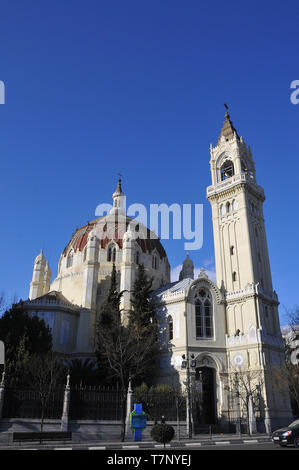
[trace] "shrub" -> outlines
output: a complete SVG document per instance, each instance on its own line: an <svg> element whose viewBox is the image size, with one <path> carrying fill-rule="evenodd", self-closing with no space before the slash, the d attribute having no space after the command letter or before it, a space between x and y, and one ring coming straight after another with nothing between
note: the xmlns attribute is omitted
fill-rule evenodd
<svg viewBox="0 0 299 470"><path fill-rule="evenodd" d="M175 432L173 427L167 424L155 424L151 431L151 437L157 442L164 444L165 448L165 444L169 442L173 439Z"/></svg>

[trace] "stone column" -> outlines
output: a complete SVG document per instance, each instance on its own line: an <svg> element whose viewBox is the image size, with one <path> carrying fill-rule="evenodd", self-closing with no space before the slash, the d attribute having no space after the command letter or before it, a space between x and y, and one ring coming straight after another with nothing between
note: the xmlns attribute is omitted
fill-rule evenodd
<svg viewBox="0 0 299 470"><path fill-rule="evenodd" d="M69 382L70 380L70 376L68 373L67 378L67 383L65 389L64 395L63 412L61 420L61 431L68 431L69 410L70 398L70 386Z"/></svg>
<svg viewBox="0 0 299 470"><path fill-rule="evenodd" d="M2 418L2 413L4 402L5 383L5 373L3 370L2 377L0 385L0 418Z"/></svg>
<svg viewBox="0 0 299 470"><path fill-rule="evenodd" d="M130 424L130 414L133 409L133 390L131 386L131 379L129 382L127 395L126 414L126 434L128 437L131 433Z"/></svg>

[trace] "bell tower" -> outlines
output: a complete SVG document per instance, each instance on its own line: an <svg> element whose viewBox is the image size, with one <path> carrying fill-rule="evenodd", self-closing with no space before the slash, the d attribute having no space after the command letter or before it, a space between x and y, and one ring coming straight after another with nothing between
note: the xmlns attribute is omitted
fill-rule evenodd
<svg viewBox="0 0 299 470"><path fill-rule="evenodd" d="M283 346L279 322L277 293L273 291L263 211L265 197L263 188L257 184L255 166L250 148L239 135L226 111L224 123L216 147L210 146L210 165L212 180L212 185L207 188L207 198L211 204L213 227L217 286L223 291L226 303L226 338L227 356L229 367L242 367L263 370L264 372L274 364L284 364ZM265 376L264 386L265 422L269 427L276 421L289 414L290 410L287 394L276 394L273 390L272 380Z"/></svg>
<svg viewBox="0 0 299 470"><path fill-rule="evenodd" d="M219 287L223 285L228 292L233 292L244 288L249 282L260 286L264 292L271 296L273 291L263 212L263 203L265 199L263 188L257 184L255 166L250 148L238 134L227 111L224 122L217 145L211 148L211 157L210 161L213 185L208 187L207 195L212 207L216 260L217 283Z"/></svg>
<svg viewBox="0 0 299 470"><path fill-rule="evenodd" d="M275 291L273 291L263 211L263 204L265 197L263 188L257 184L255 166L250 148L238 134L227 111L223 125L216 147L210 146L211 155L210 164L212 179L212 186L207 187L207 197L211 204L212 212L215 254L217 286L225 290L227 300L238 299L244 297L242 304L237 307L242 310L237 316L235 310L231 318L228 312L227 325L229 336L238 330L242 332L247 330L251 325L262 328L269 333L281 335L278 316L278 300ZM246 295L250 290L254 295L259 294L260 302L256 302L253 308L246 307L245 300Z"/></svg>

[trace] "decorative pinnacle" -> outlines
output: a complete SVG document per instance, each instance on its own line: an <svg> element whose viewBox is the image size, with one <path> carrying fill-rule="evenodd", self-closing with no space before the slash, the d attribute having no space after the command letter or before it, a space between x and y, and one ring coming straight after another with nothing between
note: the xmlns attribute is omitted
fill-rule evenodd
<svg viewBox="0 0 299 470"><path fill-rule="evenodd" d="M118 180L117 187L115 193L120 194L122 194L121 181L121 176L122 176L119 172L118 174Z"/></svg>

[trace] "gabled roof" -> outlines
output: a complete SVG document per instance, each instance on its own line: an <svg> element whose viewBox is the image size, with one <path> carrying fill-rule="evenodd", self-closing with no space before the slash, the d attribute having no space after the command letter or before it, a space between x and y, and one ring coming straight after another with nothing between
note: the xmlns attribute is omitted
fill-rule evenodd
<svg viewBox="0 0 299 470"><path fill-rule="evenodd" d="M39 304L46 305L44 304L58 305L74 309L80 308L76 305L70 302L61 292L55 291L54 290L49 292L48 293L34 299L25 301L24 303L27 306Z"/></svg>
<svg viewBox="0 0 299 470"><path fill-rule="evenodd" d="M176 281L160 288L157 290L153 292L153 296L162 298L161 297L166 295L176 293L182 291L183 291L189 287L194 280L191 278L186 278L180 281Z"/></svg>

